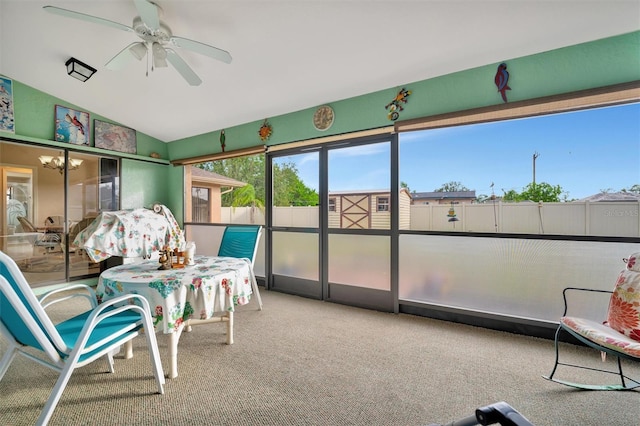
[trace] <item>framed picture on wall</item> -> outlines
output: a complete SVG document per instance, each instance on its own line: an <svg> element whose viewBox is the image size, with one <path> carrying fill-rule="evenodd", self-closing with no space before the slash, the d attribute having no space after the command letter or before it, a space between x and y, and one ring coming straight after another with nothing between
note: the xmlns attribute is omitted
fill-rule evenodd
<svg viewBox="0 0 640 426"><path fill-rule="evenodd" d="M137 150L136 131L133 129L95 119L94 122L94 137L95 147L116 151L135 154Z"/></svg>
<svg viewBox="0 0 640 426"><path fill-rule="evenodd" d="M79 111L63 106L55 105L55 140L59 142L68 142L73 144L90 146L90 120L88 112Z"/></svg>
<svg viewBox="0 0 640 426"><path fill-rule="evenodd" d="M12 80L4 77L0 77L0 131L15 133L14 107L13 100L13 95Z"/></svg>

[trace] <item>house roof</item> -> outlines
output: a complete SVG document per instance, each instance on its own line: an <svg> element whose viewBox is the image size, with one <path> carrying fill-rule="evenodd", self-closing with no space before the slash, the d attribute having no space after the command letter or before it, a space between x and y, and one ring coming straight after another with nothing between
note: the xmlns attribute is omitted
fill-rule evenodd
<svg viewBox="0 0 640 426"><path fill-rule="evenodd" d="M246 183L212 172L204 170L195 166L191 166L192 181L197 182L205 182L219 185L225 187L242 187L246 185Z"/></svg>
<svg viewBox="0 0 640 426"><path fill-rule="evenodd" d="M640 194L629 192L622 192L610 193L600 192L602 193L595 194L588 197L583 198L577 201L601 202L608 201L606 202L615 201L640 201Z"/></svg>
<svg viewBox="0 0 640 426"><path fill-rule="evenodd" d="M128 45L141 40L134 33L44 12L43 6L50 5L107 19L129 27L138 13L132 0L73 1L69 0L0 0L0 74L145 134L166 142L256 122L258 127L265 118L304 110L312 126L312 111L320 105L385 90L392 96L406 84L521 57L639 30L640 3L636 0L476 1L345 0L341 1L153 0L163 8L163 18L174 35L216 46L231 53L230 65L181 48L174 49L204 82L199 86L188 86L173 67L150 69L146 59L131 61L118 71L106 70L105 64ZM65 61L72 56L98 69L85 84L66 75ZM336 126L344 115L337 110Z"/></svg>
<svg viewBox="0 0 640 426"><path fill-rule="evenodd" d="M333 191L329 191L328 196L345 195L359 195L359 194L363 195L372 194L372 195L377 194L390 194L390 189L370 189L366 190L355 190ZM404 192L410 196L412 196L406 188L401 188L399 192Z"/></svg>

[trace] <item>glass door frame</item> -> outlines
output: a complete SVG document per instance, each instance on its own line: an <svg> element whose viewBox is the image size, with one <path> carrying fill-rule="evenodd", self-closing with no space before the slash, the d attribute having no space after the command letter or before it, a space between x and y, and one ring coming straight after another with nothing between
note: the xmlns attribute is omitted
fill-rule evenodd
<svg viewBox="0 0 640 426"><path fill-rule="evenodd" d="M299 295L340 303L397 313L399 309L398 301L399 203L400 184L398 169L399 154L397 133L386 133L371 136L342 140L315 145L278 150L274 152L267 151L265 164L266 192L265 197L266 213L265 236L265 285L269 290L283 291L274 285L273 264L273 232L317 232L319 237L318 244L319 288L315 298L306 291ZM329 228L329 193L328 172L329 150L367 145L383 142L390 142L390 184L391 220L389 229L377 229L355 230L336 228ZM346 292L341 291L339 297L331 297L331 284L329 280L329 234L381 235L390 237L390 289L389 294L375 300L362 300L370 295L367 290L356 287L348 288ZM285 228L273 226L273 175L272 170L275 158L306 153L310 151L317 151L319 156L319 189L318 228Z"/></svg>
<svg viewBox="0 0 640 426"><path fill-rule="evenodd" d="M74 172L69 170L70 158L96 159L97 176L92 178L96 199L95 214L99 214L101 190L108 191L103 194L113 205L112 210L120 210L120 174L121 158L114 154L87 151L70 146L52 146L18 140L0 138L0 165L2 169L32 169L32 196L29 220L43 231L37 231L43 235L49 233L58 235L59 250L42 253L42 248L34 246L24 258L16 258L19 264L32 287L41 287L84 279L94 279L99 273L102 265L92 269L93 264L83 257L77 251L78 256L71 257L69 248L73 239L70 235L71 230L76 223L80 224L85 223L85 192L78 193L79 200L75 207L80 207L79 217L74 219L74 224L70 223L74 210L70 204L70 186L73 182L71 177ZM56 177L60 171L61 180L55 182L55 205L48 199L42 199L47 192L52 193L51 188L43 189L42 182L50 182L44 173L54 173ZM62 157L65 165L59 170L47 170L52 167L44 167L39 158L41 154ZM5 239L8 231L6 219L0 220L0 233ZM103 172L103 163L106 160L112 162L109 176ZM0 204L6 211L6 179L0 177L4 192L5 201ZM28 237L21 237L20 243L26 245ZM86 263L88 265L85 271L77 267ZM85 160L80 170L85 170L88 164ZM112 184L105 189L101 184ZM48 215L43 227L43 219ZM75 268L71 269L72 259ZM41 252L35 253L36 248Z"/></svg>

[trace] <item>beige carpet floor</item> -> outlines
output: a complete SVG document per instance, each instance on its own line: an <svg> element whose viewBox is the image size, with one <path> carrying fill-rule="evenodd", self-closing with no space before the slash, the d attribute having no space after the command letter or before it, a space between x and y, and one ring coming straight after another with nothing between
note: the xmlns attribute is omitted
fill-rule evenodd
<svg viewBox="0 0 640 426"><path fill-rule="evenodd" d="M537 426L592 425L640 425L640 392L602 392L580 391L541 379L552 368L554 354L553 342L545 340L401 314L397 315L360 309L262 290L264 310L259 312L254 301L236 312L235 345L225 345L224 325L214 324L202 326L182 335L179 347L179 377L167 380L164 396L156 394L144 338L135 339L133 359L116 358L115 374L107 373L106 364L99 361L74 373L51 420L52 425L416 425L445 424L471 415L477 407L505 400ZM18 356L0 384L0 425L29 425L35 422L56 380L55 372ZM572 359L600 365L600 354L582 347L563 345ZM629 363L629 373L640 378L640 364ZM159 334L161 355L166 356L167 338ZM588 374L567 374L564 378L587 379ZM52 316L70 312L57 307ZM0 337L0 351L7 346Z"/></svg>

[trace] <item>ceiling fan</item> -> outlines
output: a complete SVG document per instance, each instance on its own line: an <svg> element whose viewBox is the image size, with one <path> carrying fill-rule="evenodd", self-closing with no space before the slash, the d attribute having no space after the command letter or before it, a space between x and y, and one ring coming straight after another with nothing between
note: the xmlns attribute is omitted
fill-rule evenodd
<svg viewBox="0 0 640 426"><path fill-rule="evenodd" d="M173 47L179 47L228 63L232 61L231 55L227 51L196 41L173 35L170 28L161 20L162 9L155 3L145 0L133 0L139 15L134 18L132 27L109 20L53 6L44 6L45 10L50 13L103 25L129 32L135 33L142 41L132 43L124 48L110 60L105 65L107 69L118 70L123 68L132 57L141 60L149 53L152 67L167 67L167 60L191 86L199 86L202 81L186 62L177 54Z"/></svg>

